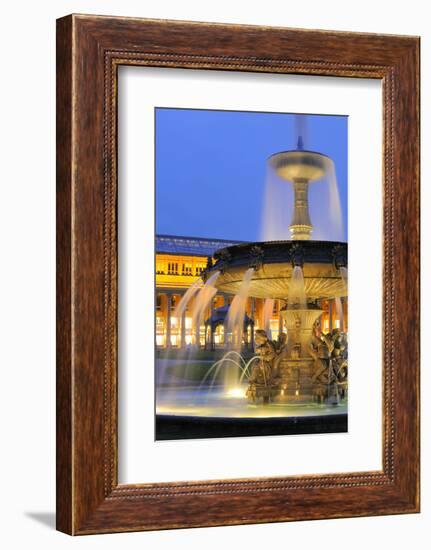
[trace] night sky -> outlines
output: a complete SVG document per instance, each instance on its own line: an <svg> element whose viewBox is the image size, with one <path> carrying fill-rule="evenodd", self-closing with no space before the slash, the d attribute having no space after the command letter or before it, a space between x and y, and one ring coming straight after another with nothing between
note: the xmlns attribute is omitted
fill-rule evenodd
<svg viewBox="0 0 431 550"><path fill-rule="evenodd" d="M344 240L347 240L347 130L348 118L344 116L312 115L295 116L291 114L156 108L156 233L162 234L250 241L260 240L262 212L266 173L266 159L275 152L296 148L296 138L298 131L304 135L304 148L328 155L334 160L344 222ZM286 215L286 226L290 220Z"/></svg>

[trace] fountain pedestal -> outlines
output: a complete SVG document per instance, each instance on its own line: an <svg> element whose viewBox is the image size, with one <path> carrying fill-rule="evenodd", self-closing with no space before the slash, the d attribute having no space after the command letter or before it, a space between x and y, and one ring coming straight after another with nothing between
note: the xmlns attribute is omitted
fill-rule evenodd
<svg viewBox="0 0 431 550"><path fill-rule="evenodd" d="M280 376L279 391L275 399L276 402L301 403L310 403L313 399L313 384L312 380L313 368L313 361L311 358L303 359L291 359L287 358L281 360L279 367Z"/></svg>
<svg viewBox="0 0 431 550"><path fill-rule="evenodd" d="M288 307L280 312L282 316L284 324L287 330L287 351L290 357L295 359L311 357L308 349L311 339L314 324L323 312L319 307L310 304L305 307Z"/></svg>

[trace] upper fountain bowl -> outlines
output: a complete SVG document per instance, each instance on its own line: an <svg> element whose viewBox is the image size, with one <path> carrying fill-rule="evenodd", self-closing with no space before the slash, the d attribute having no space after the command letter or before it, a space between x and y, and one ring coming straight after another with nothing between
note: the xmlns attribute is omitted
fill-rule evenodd
<svg viewBox="0 0 431 550"><path fill-rule="evenodd" d="M315 181L321 178L325 175L327 165L330 160L328 156L316 152L301 150L293 150L276 153L269 157L268 163L275 171L278 176L283 179L289 181L302 180Z"/></svg>

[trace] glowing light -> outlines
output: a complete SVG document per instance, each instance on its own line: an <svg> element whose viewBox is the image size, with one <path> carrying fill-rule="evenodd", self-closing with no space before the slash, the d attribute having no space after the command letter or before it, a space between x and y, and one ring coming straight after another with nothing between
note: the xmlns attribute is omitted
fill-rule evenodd
<svg viewBox="0 0 431 550"><path fill-rule="evenodd" d="M230 397L244 397L245 393L244 389L242 388L232 388L227 391L227 395Z"/></svg>
<svg viewBox="0 0 431 550"><path fill-rule="evenodd" d="M299 392L298 388L295 392L295 395L298 396L299 396Z"/></svg>

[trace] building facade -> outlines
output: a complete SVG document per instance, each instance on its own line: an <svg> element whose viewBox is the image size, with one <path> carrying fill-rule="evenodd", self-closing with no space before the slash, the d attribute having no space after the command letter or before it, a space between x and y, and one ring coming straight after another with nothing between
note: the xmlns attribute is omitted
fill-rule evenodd
<svg viewBox="0 0 431 550"><path fill-rule="evenodd" d="M213 258L215 251L221 248L238 244L238 241L233 241L165 235L158 235L155 242L156 322L156 345L158 349L184 349L190 346L195 346L205 349L222 349L228 345L230 336L226 331L226 315L233 296L220 292L216 294L203 316L202 323L198 323L192 316L194 301L193 297L179 319L176 313L176 309L182 297L194 282L198 280L205 269L209 258ZM284 304L279 300L265 300L257 298L249 298L247 302L243 341L243 346L253 349L254 343L254 330L263 329L271 332L272 339L276 339L283 327L282 315L280 311ZM320 305L324 311L321 319L323 331L328 332L337 327L347 331L347 301L323 300Z"/></svg>

